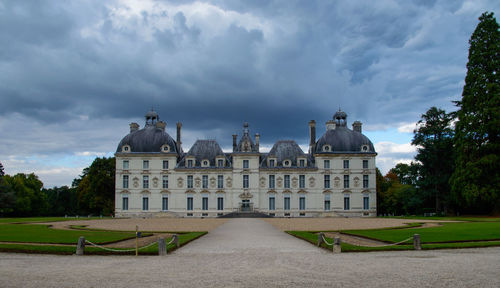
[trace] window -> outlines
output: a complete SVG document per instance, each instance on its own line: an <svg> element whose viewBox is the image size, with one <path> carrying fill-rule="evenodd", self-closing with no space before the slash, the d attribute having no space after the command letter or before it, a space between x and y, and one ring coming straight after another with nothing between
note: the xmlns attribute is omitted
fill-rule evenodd
<svg viewBox="0 0 500 288"><path fill-rule="evenodd" d="M128 188L129 186L129 175L123 175L123 188Z"/></svg>
<svg viewBox="0 0 500 288"><path fill-rule="evenodd" d="M164 195L163 197L162 195L162 209L163 211L167 211L168 209L168 196Z"/></svg>
<svg viewBox="0 0 500 288"><path fill-rule="evenodd" d="M224 188L223 183L224 179L223 175L218 175L217 178L217 188L220 189Z"/></svg>
<svg viewBox="0 0 500 288"><path fill-rule="evenodd" d="M349 175L344 175L344 188L349 188Z"/></svg>
<svg viewBox="0 0 500 288"><path fill-rule="evenodd" d="M243 160L243 167L244 169L248 169L249 167L249 160Z"/></svg>
<svg viewBox="0 0 500 288"><path fill-rule="evenodd" d="M123 169L129 169L129 161L128 160L124 160L123 163Z"/></svg>
<svg viewBox="0 0 500 288"><path fill-rule="evenodd" d="M349 160L343 160L343 168L345 169L349 169Z"/></svg>
<svg viewBox="0 0 500 288"><path fill-rule="evenodd" d="M285 175L284 178L284 188L290 188L290 175Z"/></svg>
<svg viewBox="0 0 500 288"><path fill-rule="evenodd" d="M366 194L363 198L363 209L365 210L369 210L369 196L367 195Z"/></svg>
<svg viewBox="0 0 500 288"><path fill-rule="evenodd" d="M299 167L305 167L305 161L306 160L303 159L299 160Z"/></svg>
<svg viewBox="0 0 500 288"><path fill-rule="evenodd" d="M326 145L323 147L323 150L327 152L330 151L330 146Z"/></svg>
<svg viewBox="0 0 500 288"><path fill-rule="evenodd" d="M163 160L163 164L162 168L165 170L167 170L169 167L169 161L167 160Z"/></svg>
<svg viewBox="0 0 500 288"><path fill-rule="evenodd" d="M276 160L272 159L270 160L269 161L269 167L273 168L275 165L275 161Z"/></svg>
<svg viewBox="0 0 500 288"><path fill-rule="evenodd" d="M208 210L208 195L203 195L202 200L202 210Z"/></svg>
<svg viewBox="0 0 500 288"><path fill-rule="evenodd" d="M344 198L344 210L350 210L350 199L349 195L345 195Z"/></svg>
<svg viewBox="0 0 500 288"><path fill-rule="evenodd" d="M275 210L275 198L274 194L270 194L269 197L269 210Z"/></svg>
<svg viewBox="0 0 500 288"><path fill-rule="evenodd" d="M124 196L122 199L122 210L128 210L128 196Z"/></svg>
<svg viewBox="0 0 500 288"><path fill-rule="evenodd" d="M143 160L143 169L149 169L149 160Z"/></svg>
<svg viewBox="0 0 500 288"><path fill-rule="evenodd" d="M284 198L284 210L290 210L290 195L285 195Z"/></svg>
<svg viewBox="0 0 500 288"><path fill-rule="evenodd" d="M192 195L188 195L187 198L187 210L192 211L193 209L193 197Z"/></svg>
<svg viewBox="0 0 500 288"><path fill-rule="evenodd" d="M329 194L325 194L324 197L324 209L325 211L329 211L331 208L330 204L331 202L330 203L331 195Z"/></svg>
<svg viewBox="0 0 500 288"><path fill-rule="evenodd" d="M305 196L301 195L303 196L300 196L299 201L299 210L305 210L306 208L306 200Z"/></svg>
<svg viewBox="0 0 500 288"><path fill-rule="evenodd" d="M326 189L330 188L330 175L324 175L324 188Z"/></svg>
<svg viewBox="0 0 500 288"><path fill-rule="evenodd" d="M369 176L367 175L363 175L363 188L368 188L369 184Z"/></svg>
<svg viewBox="0 0 500 288"><path fill-rule="evenodd" d="M193 188L193 177L192 175L188 175L187 178L187 188Z"/></svg>
<svg viewBox="0 0 500 288"><path fill-rule="evenodd" d="M330 169L330 160L324 160L324 169Z"/></svg>
<svg viewBox="0 0 500 288"><path fill-rule="evenodd" d="M149 176L145 175L144 177L143 175L143 188L145 189L149 188Z"/></svg>
<svg viewBox="0 0 500 288"><path fill-rule="evenodd" d="M204 160L203 163L204 168L205 167L209 165L207 160Z"/></svg>
<svg viewBox="0 0 500 288"><path fill-rule="evenodd" d="M218 167L223 167L224 165L224 160L222 159L218 159Z"/></svg>
<svg viewBox="0 0 500 288"><path fill-rule="evenodd" d="M187 166L188 168L192 168L193 166L193 160L188 160Z"/></svg>
<svg viewBox="0 0 500 288"><path fill-rule="evenodd" d="M249 175L243 175L243 188L249 188Z"/></svg>
<svg viewBox="0 0 500 288"><path fill-rule="evenodd" d="M285 161L284 162L284 166L289 166L290 164L291 163L287 160Z"/></svg>
<svg viewBox="0 0 500 288"><path fill-rule="evenodd" d="M126 145L123 149L125 150L123 151L129 151L129 147L127 146Z"/></svg>
<svg viewBox="0 0 500 288"><path fill-rule="evenodd" d="M224 208L224 198L221 196L220 195L217 199L217 210L223 210Z"/></svg>
<svg viewBox="0 0 500 288"><path fill-rule="evenodd" d="M363 169L368 169L368 160L363 160L363 164L361 165L363 165Z"/></svg>
<svg viewBox="0 0 500 288"><path fill-rule="evenodd" d="M305 188L305 175L299 175L299 188Z"/></svg>
<svg viewBox="0 0 500 288"><path fill-rule="evenodd" d="M145 211L149 210L149 198L147 197L143 197L142 200L143 200L142 203L142 210Z"/></svg>
<svg viewBox="0 0 500 288"><path fill-rule="evenodd" d="M170 151L169 150L169 146L168 145L164 145L163 147L163 151L166 152Z"/></svg>
<svg viewBox="0 0 500 288"><path fill-rule="evenodd" d="M208 188L208 175L203 175L202 178L202 188L206 188L204 189Z"/></svg>
<svg viewBox="0 0 500 288"><path fill-rule="evenodd" d="M269 175L269 187L270 189L274 189L275 187L275 175Z"/></svg>
<svg viewBox="0 0 500 288"><path fill-rule="evenodd" d="M168 189L168 175L163 175L162 178L162 188L164 189Z"/></svg>

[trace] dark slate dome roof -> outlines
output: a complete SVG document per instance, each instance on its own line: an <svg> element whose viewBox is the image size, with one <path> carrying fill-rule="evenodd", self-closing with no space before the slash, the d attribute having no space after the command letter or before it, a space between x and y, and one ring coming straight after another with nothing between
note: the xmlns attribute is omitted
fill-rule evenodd
<svg viewBox="0 0 500 288"><path fill-rule="evenodd" d="M195 166L200 166L202 160L207 160L210 162L210 166L216 166L216 156L224 156L226 159L226 166L229 162L219 144L214 140L197 140L193 145L190 150L186 153L184 158L180 161L179 166L184 167L185 165L186 157L190 156L194 156L196 160Z"/></svg>
<svg viewBox="0 0 500 288"><path fill-rule="evenodd" d="M162 129L152 125L148 125L142 129L132 132L125 136L120 142L117 148L117 152L122 152L122 147L129 144L131 152L142 153L161 152L161 148L164 144L168 144L170 148L170 153L178 153L176 143L171 136Z"/></svg>
<svg viewBox="0 0 500 288"><path fill-rule="evenodd" d="M364 135L362 133L351 130L344 126L338 126L334 129L328 130L327 131L316 143L315 150L314 148L315 153L376 153L372 142ZM326 143L331 146L331 151L327 152L323 151L323 147ZM366 151L362 151L363 146L367 146L368 148Z"/></svg>

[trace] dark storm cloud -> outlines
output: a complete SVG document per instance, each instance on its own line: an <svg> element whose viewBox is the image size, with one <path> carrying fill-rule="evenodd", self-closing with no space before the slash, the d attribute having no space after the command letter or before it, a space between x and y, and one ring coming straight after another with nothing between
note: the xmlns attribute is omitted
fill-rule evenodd
<svg viewBox="0 0 500 288"><path fill-rule="evenodd" d="M368 1L364 2L290 1L255 1L171 2L91 1L86 3L51 1L5 1L0 4L0 115L8 119L14 112L38 122L47 124L72 123L82 117L98 120L121 119L126 124L132 118L140 118L152 105L171 126L177 121L183 121L185 129L196 131L207 138L216 127L226 132L222 145L230 143L230 134L240 131L242 121L249 121L253 132L259 132L268 143L284 138L300 140L307 138L307 121L313 119L318 120L318 134L322 134L324 123L340 107L349 113L349 123L357 119L374 126L415 121L431 104L451 109L450 99L458 99L465 72L468 38L482 10L495 10L499 6L494 1L484 2L475 9L469 2L429 1Z"/></svg>

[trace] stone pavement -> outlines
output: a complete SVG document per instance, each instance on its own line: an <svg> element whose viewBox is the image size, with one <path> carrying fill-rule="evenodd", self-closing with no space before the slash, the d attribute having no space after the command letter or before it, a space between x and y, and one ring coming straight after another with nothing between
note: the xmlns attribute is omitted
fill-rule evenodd
<svg viewBox="0 0 500 288"><path fill-rule="evenodd" d="M421 251L406 251L334 254L274 229L268 224L258 219L232 219L205 236L164 257L154 256L67 256L0 253L0 287L204 287L406 287L500 287L500 247L489 248Z"/></svg>

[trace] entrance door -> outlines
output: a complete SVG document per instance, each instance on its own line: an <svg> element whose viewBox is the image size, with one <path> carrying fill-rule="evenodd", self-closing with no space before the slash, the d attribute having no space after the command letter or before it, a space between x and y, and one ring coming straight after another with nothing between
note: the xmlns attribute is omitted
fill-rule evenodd
<svg viewBox="0 0 500 288"><path fill-rule="evenodd" d="M251 211L250 202L250 200L248 199L244 199L243 201L242 199L241 207L241 211Z"/></svg>

